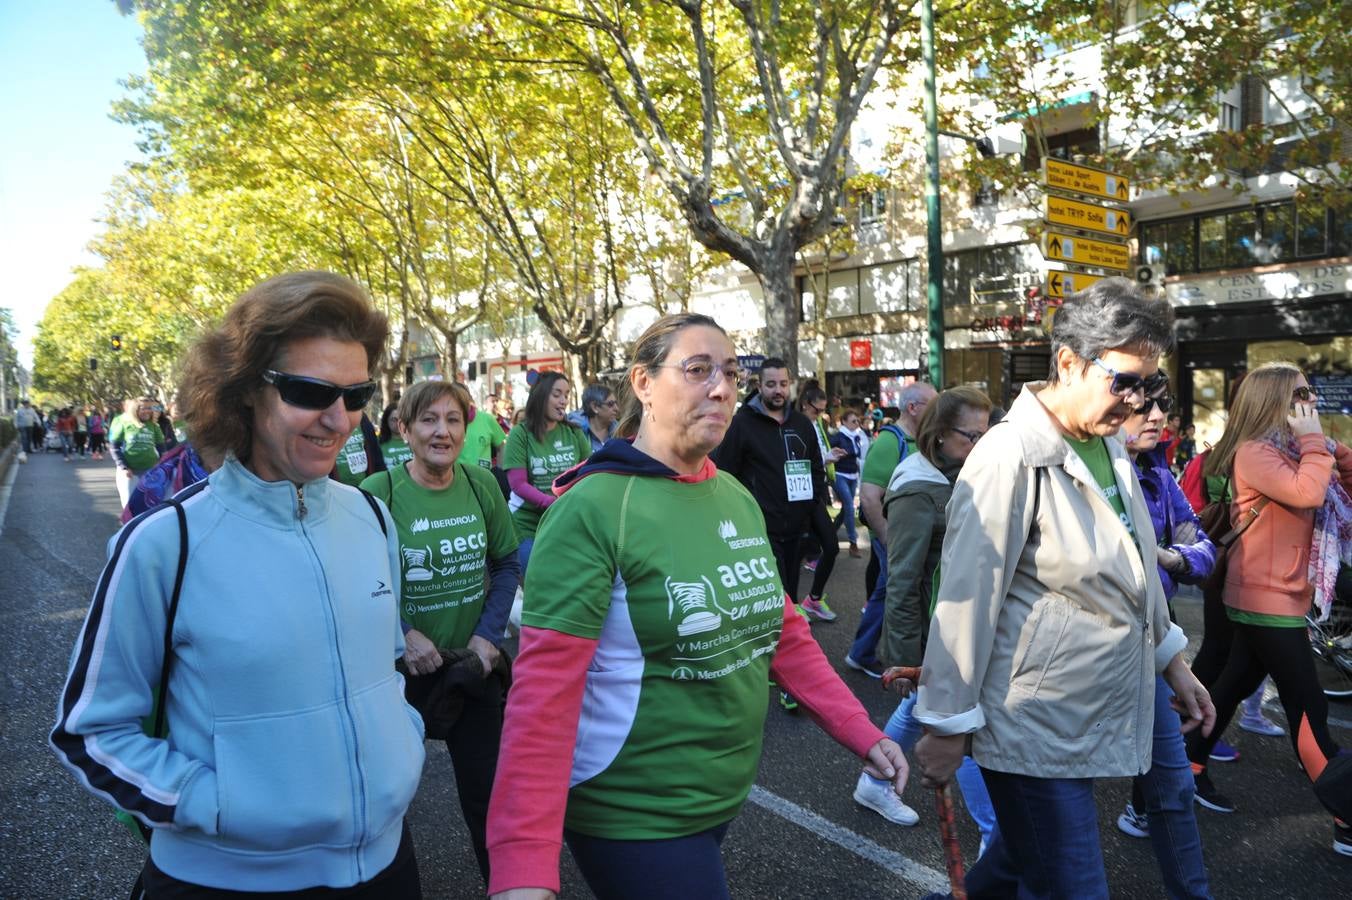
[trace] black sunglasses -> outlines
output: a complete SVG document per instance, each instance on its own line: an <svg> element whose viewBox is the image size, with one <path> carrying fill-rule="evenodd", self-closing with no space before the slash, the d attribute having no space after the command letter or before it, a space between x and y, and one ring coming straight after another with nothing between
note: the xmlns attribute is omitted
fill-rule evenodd
<svg viewBox="0 0 1352 900"><path fill-rule="evenodd" d="M1175 400L1173 396L1166 393L1155 397L1147 396L1144 401L1143 405L1134 411L1137 415L1146 416L1150 414L1152 406L1156 406L1160 409L1161 413L1168 414L1174 405Z"/></svg>
<svg viewBox="0 0 1352 900"><path fill-rule="evenodd" d="M977 443L984 434L986 432L977 432L969 431L953 427L952 431L965 437L973 444Z"/></svg>
<svg viewBox="0 0 1352 900"><path fill-rule="evenodd" d="M1147 397L1158 392L1168 384L1169 378L1167 373L1160 371L1145 377L1135 373L1118 372L1096 358L1090 361L1111 376L1109 388L1111 394L1120 397L1126 397L1139 390Z"/></svg>
<svg viewBox="0 0 1352 900"><path fill-rule="evenodd" d="M1300 386L1293 389L1292 394L1293 402L1309 402L1317 396L1316 392L1313 388L1306 386Z"/></svg>
<svg viewBox="0 0 1352 900"><path fill-rule="evenodd" d="M284 373L273 370L263 372L263 380L276 388L282 400L290 405L309 410L323 410L328 408L341 396L347 411L361 410L370 400L378 386L376 382L372 381L346 386L342 386L318 379Z"/></svg>

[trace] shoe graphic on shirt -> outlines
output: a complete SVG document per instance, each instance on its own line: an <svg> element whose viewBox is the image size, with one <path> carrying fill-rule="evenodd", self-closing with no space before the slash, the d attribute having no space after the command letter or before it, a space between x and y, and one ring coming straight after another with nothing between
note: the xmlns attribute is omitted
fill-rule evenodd
<svg viewBox="0 0 1352 900"><path fill-rule="evenodd" d="M428 581L433 577L431 571L426 567L430 553L430 548L421 549L415 548L403 548L402 553L404 558L405 568L403 577L406 582L415 582Z"/></svg>
<svg viewBox="0 0 1352 900"><path fill-rule="evenodd" d="M712 602L713 587L706 577L694 582L674 581L669 575L665 582L669 602L668 617L677 621L677 634L682 637L717 629L721 624L721 615L714 610Z"/></svg>

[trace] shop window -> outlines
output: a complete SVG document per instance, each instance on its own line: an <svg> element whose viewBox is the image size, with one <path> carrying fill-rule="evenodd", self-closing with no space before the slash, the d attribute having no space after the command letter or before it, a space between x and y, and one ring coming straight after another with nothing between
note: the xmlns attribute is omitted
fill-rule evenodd
<svg viewBox="0 0 1352 900"><path fill-rule="evenodd" d="M1229 268L1250 267L1260 262L1258 248L1256 241L1258 230L1258 214L1254 209L1229 213L1226 217L1226 241L1225 266Z"/></svg>
<svg viewBox="0 0 1352 900"><path fill-rule="evenodd" d="M1191 273L1197 269L1197 256L1195 243L1194 224L1195 220L1185 219L1168 223L1166 242L1166 274L1171 275Z"/></svg>
<svg viewBox="0 0 1352 900"><path fill-rule="evenodd" d="M1223 268L1226 263L1226 214L1201 217L1198 221L1198 268L1202 270Z"/></svg>
<svg viewBox="0 0 1352 900"><path fill-rule="evenodd" d="M1296 227L1295 255L1299 257L1316 257L1325 255L1328 251L1329 239L1327 210L1321 203L1306 201L1298 202L1295 208Z"/></svg>

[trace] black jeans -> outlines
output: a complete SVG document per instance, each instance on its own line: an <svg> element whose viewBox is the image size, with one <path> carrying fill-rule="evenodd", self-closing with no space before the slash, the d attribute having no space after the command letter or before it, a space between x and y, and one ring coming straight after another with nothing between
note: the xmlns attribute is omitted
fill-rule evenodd
<svg viewBox="0 0 1352 900"><path fill-rule="evenodd" d="M1191 664L1192 672L1209 690L1220 676L1229 657L1234 637L1234 626L1227 614L1222 595L1223 584L1203 589L1204 610L1203 637L1197 653Z"/></svg>
<svg viewBox="0 0 1352 900"><path fill-rule="evenodd" d="M317 900L335 898L346 900L420 900L422 895L419 872L411 835L405 822L398 850L392 863L367 881L345 888L314 887L295 891L271 892L244 892L202 886L178 879L163 872L148 857L142 873L145 900Z"/></svg>

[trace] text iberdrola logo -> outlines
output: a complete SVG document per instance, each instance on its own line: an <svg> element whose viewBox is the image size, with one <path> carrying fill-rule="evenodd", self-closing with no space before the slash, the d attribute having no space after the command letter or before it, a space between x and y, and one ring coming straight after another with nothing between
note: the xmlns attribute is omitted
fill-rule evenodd
<svg viewBox="0 0 1352 900"><path fill-rule="evenodd" d="M425 517L413 520L410 524L410 531L415 534L429 530L430 526L430 522L428 518Z"/></svg>
<svg viewBox="0 0 1352 900"><path fill-rule="evenodd" d="M732 520L724 520L720 522L718 530L720 538L726 541L730 541L738 536L738 533L735 524Z"/></svg>

